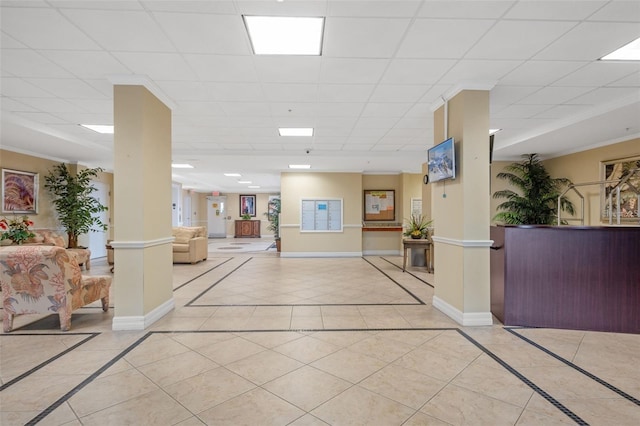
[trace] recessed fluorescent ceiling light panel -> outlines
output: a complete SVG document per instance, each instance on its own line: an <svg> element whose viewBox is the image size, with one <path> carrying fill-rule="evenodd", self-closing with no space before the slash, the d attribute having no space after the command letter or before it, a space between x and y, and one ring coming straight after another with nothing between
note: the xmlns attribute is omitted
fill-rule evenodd
<svg viewBox="0 0 640 426"><path fill-rule="evenodd" d="M240 180L239 179L238 184L250 184L253 182L251 181L246 181Z"/></svg>
<svg viewBox="0 0 640 426"><path fill-rule="evenodd" d="M238 173L224 173L224 176L231 177L239 177L242 175Z"/></svg>
<svg viewBox="0 0 640 426"><path fill-rule="evenodd" d="M492 135L502 130L503 129L489 129L489 135Z"/></svg>
<svg viewBox="0 0 640 426"><path fill-rule="evenodd" d="M248 187L248 188L253 189L258 189L261 187L257 185L251 185L249 186Z"/></svg>
<svg viewBox="0 0 640 426"><path fill-rule="evenodd" d="M295 165L294 164L287 166L291 169L309 169L312 167L309 165Z"/></svg>
<svg viewBox="0 0 640 426"><path fill-rule="evenodd" d="M313 136L313 128L278 128L280 136L301 136L308 137Z"/></svg>
<svg viewBox="0 0 640 426"><path fill-rule="evenodd" d="M84 124L80 124L80 126L84 127L93 131L104 134L114 134L114 126L112 125L96 125Z"/></svg>
<svg viewBox="0 0 640 426"><path fill-rule="evenodd" d="M173 163L172 166L172 168L185 169L190 169L194 168L192 165L184 163Z"/></svg>
<svg viewBox="0 0 640 426"><path fill-rule="evenodd" d="M259 55L321 55L324 23L324 17L286 17L264 16L243 16L254 54Z"/></svg>
<svg viewBox="0 0 640 426"><path fill-rule="evenodd" d="M600 60L623 60L640 61L640 37L624 46L605 56Z"/></svg>

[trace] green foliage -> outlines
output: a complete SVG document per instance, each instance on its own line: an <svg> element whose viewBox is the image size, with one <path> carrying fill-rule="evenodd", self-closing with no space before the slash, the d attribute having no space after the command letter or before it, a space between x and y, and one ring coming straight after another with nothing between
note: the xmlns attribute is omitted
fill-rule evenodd
<svg viewBox="0 0 640 426"><path fill-rule="evenodd" d="M279 237L279 217L281 210L281 201L279 198L275 198L270 200L268 206L268 211L264 215L268 218L269 224L267 230L274 232L274 236L277 240Z"/></svg>
<svg viewBox="0 0 640 426"><path fill-rule="evenodd" d="M504 172L497 174L497 178L508 181L510 185L519 189L521 194L509 189L494 192L493 199L504 198L508 200L498 205L497 210L503 210L495 215L494 220L508 224L537 224L552 225L557 223L557 203L562 187L571 183L570 179L562 178L552 178L542 164L537 154L524 154L521 162L514 163L506 167ZM561 210L574 215L574 206L568 198L564 196L561 199Z"/></svg>
<svg viewBox="0 0 640 426"><path fill-rule="evenodd" d="M242 221L243 220L251 220L251 215L247 213L243 214L241 216Z"/></svg>
<svg viewBox="0 0 640 426"><path fill-rule="evenodd" d="M102 170L101 168L85 169L78 171L76 175L72 175L65 164L61 163L53 168L45 178L45 187L54 197L53 203L56 209L59 220L68 234L70 248L77 247L77 239L79 235L98 230L107 231L107 226L99 218L91 215L108 210L91 194L97 190L92 184L92 180Z"/></svg>
<svg viewBox="0 0 640 426"><path fill-rule="evenodd" d="M5 232L0 233L0 240L4 240L7 239L18 245L35 236L29 229L29 226L33 226L33 223L26 215L18 218L14 215L14 219L8 219L4 218L0 219L0 230Z"/></svg>
<svg viewBox="0 0 640 426"><path fill-rule="evenodd" d="M433 220L429 220L421 215L417 215L413 214L409 219L405 219L406 223L405 228L403 235L409 237L418 235L422 238L428 235L428 230L429 226L433 223Z"/></svg>

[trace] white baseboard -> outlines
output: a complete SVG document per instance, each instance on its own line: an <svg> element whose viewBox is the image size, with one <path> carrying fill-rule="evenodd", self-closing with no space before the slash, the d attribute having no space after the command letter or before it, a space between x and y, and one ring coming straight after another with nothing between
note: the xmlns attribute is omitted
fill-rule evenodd
<svg viewBox="0 0 640 426"><path fill-rule="evenodd" d="M144 316L128 316L114 317L112 323L112 331L135 331L144 330L157 321L176 307L175 306L175 302L173 298L171 298Z"/></svg>
<svg viewBox="0 0 640 426"><path fill-rule="evenodd" d="M317 258L324 257L328 258L335 257L362 257L362 252L281 252L280 255L281 258Z"/></svg>
<svg viewBox="0 0 640 426"><path fill-rule="evenodd" d="M434 295L433 297L432 305L458 323L464 326L485 326L494 324L491 312L476 312L464 313L448 303Z"/></svg>

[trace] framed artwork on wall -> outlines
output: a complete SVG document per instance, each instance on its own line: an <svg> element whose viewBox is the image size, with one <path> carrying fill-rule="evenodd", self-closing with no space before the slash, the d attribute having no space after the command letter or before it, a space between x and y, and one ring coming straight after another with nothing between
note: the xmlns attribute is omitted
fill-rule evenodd
<svg viewBox="0 0 640 426"><path fill-rule="evenodd" d="M38 199L39 175L36 173L6 169L2 169L2 213L36 214L38 211Z"/></svg>
<svg viewBox="0 0 640 426"><path fill-rule="evenodd" d="M257 216L256 215L256 195L240 195L239 200L239 205L240 203L239 210L241 216L247 214L253 217Z"/></svg>
<svg viewBox="0 0 640 426"><path fill-rule="evenodd" d="M601 192L601 221L608 221L611 216L616 221L618 212L618 201L620 206L620 216L621 222L637 222L639 217L639 212L638 205L640 201L640 157L629 158L602 162L601 165L602 179L610 182L602 185ZM619 185L620 190L619 201L617 190ZM611 197L611 208L609 204L609 197Z"/></svg>

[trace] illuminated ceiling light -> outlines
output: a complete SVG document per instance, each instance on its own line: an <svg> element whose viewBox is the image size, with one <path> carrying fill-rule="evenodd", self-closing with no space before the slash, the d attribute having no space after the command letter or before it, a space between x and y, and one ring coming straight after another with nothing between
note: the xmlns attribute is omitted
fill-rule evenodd
<svg viewBox="0 0 640 426"><path fill-rule="evenodd" d="M298 136L309 137L313 136L313 128L280 128L278 129L280 137L281 136Z"/></svg>
<svg viewBox="0 0 640 426"><path fill-rule="evenodd" d="M241 184L251 184L252 182L253 181L244 180L246 181L239 180L238 183Z"/></svg>
<svg viewBox="0 0 640 426"><path fill-rule="evenodd" d="M224 173L224 176L231 177L241 177L241 174L237 173Z"/></svg>
<svg viewBox="0 0 640 426"><path fill-rule="evenodd" d="M258 189L261 187L257 185L249 185L248 188L253 189Z"/></svg>
<svg viewBox="0 0 640 426"><path fill-rule="evenodd" d="M259 55L321 55L324 21L324 17L287 17L265 16L243 16L254 54Z"/></svg>
<svg viewBox="0 0 640 426"><path fill-rule="evenodd" d="M292 164L288 166L291 169L310 169L311 167L311 165L298 165Z"/></svg>
<svg viewBox="0 0 640 426"><path fill-rule="evenodd" d="M80 124L80 126L84 127L98 133L105 134L114 134L114 126L112 125L96 125L84 124Z"/></svg>
<svg viewBox="0 0 640 426"><path fill-rule="evenodd" d="M638 38L633 41L609 54L601 58L601 60L631 61L640 61L640 38Z"/></svg>
<svg viewBox="0 0 640 426"><path fill-rule="evenodd" d="M492 135L502 130L503 129L489 129L489 135Z"/></svg>
<svg viewBox="0 0 640 426"><path fill-rule="evenodd" d="M184 163L172 163L172 168L181 169L191 169L195 167L191 165Z"/></svg>

